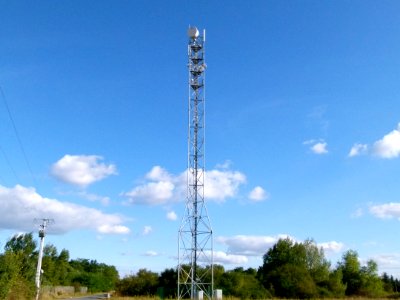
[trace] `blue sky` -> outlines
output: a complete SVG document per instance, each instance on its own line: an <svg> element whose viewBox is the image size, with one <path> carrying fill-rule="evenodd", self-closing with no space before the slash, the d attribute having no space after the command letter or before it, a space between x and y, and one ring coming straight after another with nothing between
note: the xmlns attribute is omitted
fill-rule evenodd
<svg viewBox="0 0 400 300"><path fill-rule="evenodd" d="M400 214L400 186L398 182L400 147L400 3L396 1L221 1L0 1L0 84L2 91L0 109L0 247L15 233L37 231L34 218L55 218L45 242L70 251L71 258L89 258L117 266L122 276L146 268L158 272L176 265L178 231L184 208L185 173L187 158L187 27L192 24L207 31L206 50L206 187L207 206L214 233L215 262L228 268L261 266L263 254L281 237L289 236L299 242L311 237L322 247L334 266L345 250L357 250L361 260L376 259L380 270L400 277L400 242L397 237Z"/></svg>

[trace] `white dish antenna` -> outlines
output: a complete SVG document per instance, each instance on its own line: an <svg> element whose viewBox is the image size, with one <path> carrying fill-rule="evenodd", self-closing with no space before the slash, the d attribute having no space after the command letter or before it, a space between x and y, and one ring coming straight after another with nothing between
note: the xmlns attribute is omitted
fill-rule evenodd
<svg viewBox="0 0 400 300"><path fill-rule="evenodd" d="M189 27L188 32L187 32L189 37L193 39L197 38L199 35L199 30L195 27Z"/></svg>

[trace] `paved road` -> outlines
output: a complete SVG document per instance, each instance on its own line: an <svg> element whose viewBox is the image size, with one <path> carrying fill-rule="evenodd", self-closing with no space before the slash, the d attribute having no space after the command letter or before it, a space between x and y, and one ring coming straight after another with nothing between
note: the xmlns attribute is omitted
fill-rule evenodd
<svg viewBox="0 0 400 300"><path fill-rule="evenodd" d="M74 299L85 300L102 299L108 299L108 294L106 293L101 293L103 294L99 294L87 296L74 298L70 297L72 298L64 298L67 299Z"/></svg>

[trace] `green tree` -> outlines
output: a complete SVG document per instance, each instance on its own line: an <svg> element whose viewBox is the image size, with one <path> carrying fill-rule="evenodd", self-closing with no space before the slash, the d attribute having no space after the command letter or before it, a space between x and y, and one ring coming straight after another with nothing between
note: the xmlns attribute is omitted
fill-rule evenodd
<svg viewBox="0 0 400 300"><path fill-rule="evenodd" d="M164 289L164 296L167 298L176 298L177 296L177 270L170 268L171 269L166 269L162 272L161 273L159 279L159 286Z"/></svg>
<svg viewBox="0 0 400 300"><path fill-rule="evenodd" d="M290 238L280 239L263 257L263 264L259 271L259 277L266 288L274 295L278 297L293 298L307 298L316 297L318 293L317 285L313 277L320 283L322 282L325 284L327 280L325 272L328 265L321 251L309 240L305 244L293 242Z"/></svg>
<svg viewBox="0 0 400 300"><path fill-rule="evenodd" d="M245 270L241 267L227 272L221 276L219 280L218 287L221 288L226 296L230 296L237 297L241 299L263 299L271 297L270 293L263 287L260 281L256 278L257 272L253 269Z"/></svg>
<svg viewBox="0 0 400 300"><path fill-rule="evenodd" d="M385 291L385 292L389 293L393 293L394 290L392 282L390 276L385 272L384 272L381 277L381 279L383 283L383 287Z"/></svg>
<svg viewBox="0 0 400 300"><path fill-rule="evenodd" d="M319 286L325 286L329 280L330 264L328 260L326 260L324 252L322 248L318 248L313 240L306 240L303 244L305 251L306 266L314 282Z"/></svg>
<svg viewBox="0 0 400 300"><path fill-rule="evenodd" d="M158 286L159 286L158 281L158 274L144 269L140 269L136 275L127 276L118 282L117 287L117 292L123 296L153 296L156 294Z"/></svg>
<svg viewBox="0 0 400 300"><path fill-rule="evenodd" d="M28 280L34 281L36 270L38 252L36 249L37 245L32 233L28 233L26 234L18 234L13 236L6 244L4 249L7 252L13 253L17 255L21 261L21 274Z"/></svg>
<svg viewBox="0 0 400 300"><path fill-rule="evenodd" d="M346 295L359 295L362 284L361 273L361 268L360 263L358 259L358 253L352 250L348 250L342 255L342 260L339 264L338 268L341 269L343 276L343 283L346 284Z"/></svg>
<svg viewBox="0 0 400 300"><path fill-rule="evenodd" d="M64 279L64 281L69 281L76 286L86 286L93 292L114 290L116 284L119 279L118 272L114 266L109 266L103 263L99 263L95 260L84 259L70 260L69 265L66 263L69 256L69 251L63 250L58 257L58 261L61 266L65 265L64 271L60 268L61 275Z"/></svg>
<svg viewBox="0 0 400 300"><path fill-rule="evenodd" d="M57 269L56 262L57 255L57 250L55 246L50 244L45 246L44 246L43 250L42 267L43 273L42 280L42 284L47 285L58 285L59 283L55 275L55 273Z"/></svg>
<svg viewBox="0 0 400 300"><path fill-rule="evenodd" d="M340 269L333 270L329 275L328 288L328 292L325 296L335 298L341 298L345 296L345 292L347 287L347 285L343 283L343 278L342 269L338 268Z"/></svg>
<svg viewBox="0 0 400 300"><path fill-rule="evenodd" d="M17 287L20 280L21 280L20 273L21 268L20 263L16 254L8 251L1 255L0 256L0 299L6 299L10 292Z"/></svg>
<svg viewBox="0 0 400 300"><path fill-rule="evenodd" d="M5 244L5 252L0 257L0 299L27 299L32 298L35 292L34 280L35 276L37 255L36 248L36 243L34 242L32 233L28 234L23 234L15 235Z"/></svg>
<svg viewBox="0 0 400 300"><path fill-rule="evenodd" d="M381 297L384 293L384 283L378 275L378 267L376 262L370 259L365 266L361 266L358 257L358 252L351 250L349 250L343 254L342 260L337 267L342 271L343 277L343 283L347 285L346 291L346 295L351 296L355 295L359 296L376 297Z"/></svg>
<svg viewBox="0 0 400 300"><path fill-rule="evenodd" d="M54 258L57 268L54 274L55 277L58 283L62 285L70 285L71 283L71 274L73 270L69 262L69 251L65 249L62 249L60 253L57 257Z"/></svg>
<svg viewBox="0 0 400 300"><path fill-rule="evenodd" d="M217 289L221 289L221 281L222 281L225 274L225 270L223 266L221 265L216 264L213 266L214 284L214 288Z"/></svg>
<svg viewBox="0 0 400 300"><path fill-rule="evenodd" d="M365 296L377 298L382 296L385 294L384 289L384 284L378 274L378 266L376 262L372 260L368 260L366 266L361 267L361 279L362 283L360 293Z"/></svg>
<svg viewBox="0 0 400 300"><path fill-rule="evenodd" d="M164 289L164 297L167 298L176 298L177 296L178 273L177 270L170 268L171 269L166 269L162 272L161 273L159 279L159 286Z"/></svg>

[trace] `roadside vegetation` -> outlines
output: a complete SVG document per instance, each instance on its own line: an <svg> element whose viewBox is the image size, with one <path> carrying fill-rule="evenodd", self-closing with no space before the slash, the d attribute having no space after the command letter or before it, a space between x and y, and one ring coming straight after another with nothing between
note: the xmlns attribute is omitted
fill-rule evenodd
<svg viewBox="0 0 400 300"><path fill-rule="evenodd" d="M335 267L326 259L323 251L311 240L300 243L287 239L281 239L263 255L263 264L257 269L245 269L241 267L226 271L222 265L214 265L214 288L223 290L224 299L253 299L282 298L295 299L361 297L368 298L400 298L400 281L387 274L379 275L376 261L368 260L365 265L361 265L356 251L350 250L344 253L340 262ZM48 245L44 248L42 286L74 286L77 290L85 285L90 293L114 291L114 296L129 297L133 299L176 298L177 282L177 271L172 268L166 269L159 274L143 268L135 273L120 279L116 267L88 259L70 259L68 250L63 249L60 253L53 245ZM0 299L33 299L35 292L34 282L38 252L37 245L31 233L13 236L5 245L4 252L0 254Z"/></svg>

